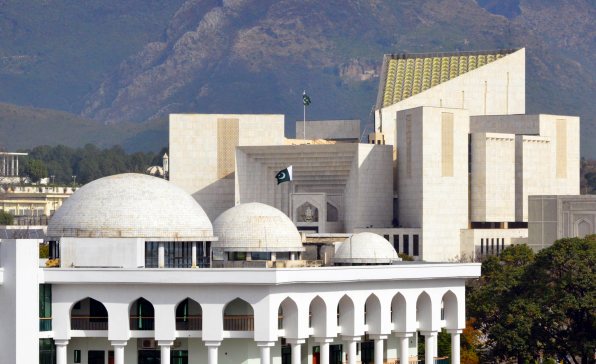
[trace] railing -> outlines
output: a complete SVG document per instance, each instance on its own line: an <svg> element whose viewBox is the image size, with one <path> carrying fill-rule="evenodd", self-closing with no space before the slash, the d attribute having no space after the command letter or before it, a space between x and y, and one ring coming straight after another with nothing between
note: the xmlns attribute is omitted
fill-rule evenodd
<svg viewBox="0 0 596 364"><path fill-rule="evenodd" d="M108 317L80 317L72 316L71 319L71 330L108 330Z"/></svg>
<svg viewBox="0 0 596 364"><path fill-rule="evenodd" d="M154 317L130 317L130 330L150 331L154 330Z"/></svg>
<svg viewBox="0 0 596 364"><path fill-rule="evenodd" d="M188 317L176 317L176 330L181 331L202 331L202 316L190 316Z"/></svg>
<svg viewBox="0 0 596 364"><path fill-rule="evenodd" d="M52 329L52 318L40 318L39 327L39 331L51 331Z"/></svg>
<svg viewBox="0 0 596 364"><path fill-rule="evenodd" d="M224 331L254 331L254 316L246 316L224 315Z"/></svg>

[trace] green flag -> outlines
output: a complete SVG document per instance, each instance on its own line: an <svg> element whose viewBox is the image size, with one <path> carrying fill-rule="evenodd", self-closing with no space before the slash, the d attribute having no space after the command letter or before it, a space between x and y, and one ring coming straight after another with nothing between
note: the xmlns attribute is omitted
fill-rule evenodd
<svg viewBox="0 0 596 364"><path fill-rule="evenodd" d="M275 177L277 179L278 185L281 183L292 180L292 166L287 167L289 168L284 169L278 173L277 174Z"/></svg>
<svg viewBox="0 0 596 364"><path fill-rule="evenodd" d="M303 102L304 106L307 106L311 104L311 100L310 99L305 93L305 90L303 93Z"/></svg>

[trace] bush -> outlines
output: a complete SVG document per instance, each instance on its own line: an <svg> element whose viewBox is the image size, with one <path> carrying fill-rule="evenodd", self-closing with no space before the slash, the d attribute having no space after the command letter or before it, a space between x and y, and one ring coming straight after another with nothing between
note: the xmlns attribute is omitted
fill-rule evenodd
<svg viewBox="0 0 596 364"><path fill-rule="evenodd" d="M42 259L48 259L49 257L49 246L40 244L39 247L39 258Z"/></svg>
<svg viewBox="0 0 596 364"><path fill-rule="evenodd" d="M408 255L401 253L400 254L399 252L398 257L402 259L402 261L414 261L414 258Z"/></svg>
<svg viewBox="0 0 596 364"><path fill-rule="evenodd" d="M12 225L14 222L14 216L9 212L7 212L0 210L0 225Z"/></svg>
<svg viewBox="0 0 596 364"><path fill-rule="evenodd" d="M47 171L47 166L42 162L38 160L31 159L26 163L24 171L27 176L31 178L31 180L35 182L39 182L42 178L46 178L48 174Z"/></svg>

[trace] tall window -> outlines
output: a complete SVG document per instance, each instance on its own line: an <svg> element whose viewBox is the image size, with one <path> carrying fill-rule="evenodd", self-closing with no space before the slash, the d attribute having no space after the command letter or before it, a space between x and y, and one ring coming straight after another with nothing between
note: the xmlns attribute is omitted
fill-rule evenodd
<svg viewBox="0 0 596 364"><path fill-rule="evenodd" d="M49 259L59 259L60 257L60 243L56 241L50 241L49 244Z"/></svg>
<svg viewBox="0 0 596 364"><path fill-rule="evenodd" d="M413 256L419 256L419 235L413 235Z"/></svg>
<svg viewBox="0 0 596 364"><path fill-rule="evenodd" d="M404 235L403 240L403 248L404 254L409 255L409 235Z"/></svg>
<svg viewBox="0 0 596 364"><path fill-rule="evenodd" d="M164 258L165 268L191 268L192 264L192 242L164 242Z"/></svg>
<svg viewBox="0 0 596 364"><path fill-rule="evenodd" d="M158 242L145 242L145 267L148 268L158 268Z"/></svg>
<svg viewBox="0 0 596 364"><path fill-rule="evenodd" d="M39 339L39 364L56 364L56 353L54 341L53 339Z"/></svg>
<svg viewBox="0 0 596 364"><path fill-rule="evenodd" d="M388 242L390 237L389 235L383 235L384 239L385 238Z"/></svg>
<svg viewBox="0 0 596 364"><path fill-rule="evenodd" d="M51 304L52 300L51 289L51 284L39 284L39 307L40 327L40 331L52 331L52 323L51 319L52 315Z"/></svg>
<svg viewBox="0 0 596 364"><path fill-rule="evenodd" d="M394 248L398 254L400 253L399 246L399 235L393 235L393 242Z"/></svg>
<svg viewBox="0 0 596 364"><path fill-rule="evenodd" d="M481 242L481 254L484 254L484 240L482 237Z"/></svg>
<svg viewBox="0 0 596 364"><path fill-rule="evenodd" d="M210 266L211 246L211 242L197 242L197 266L200 268L209 268ZM205 243L205 249L204 247L203 243L204 245Z"/></svg>

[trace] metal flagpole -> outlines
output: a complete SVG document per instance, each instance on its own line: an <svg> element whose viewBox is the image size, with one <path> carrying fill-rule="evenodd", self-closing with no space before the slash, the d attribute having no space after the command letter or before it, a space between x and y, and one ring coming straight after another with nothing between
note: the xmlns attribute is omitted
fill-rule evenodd
<svg viewBox="0 0 596 364"><path fill-rule="evenodd" d="M304 109L303 118L303 133L304 145L306 145L305 138L305 108L306 106L303 100L303 111Z"/></svg>

